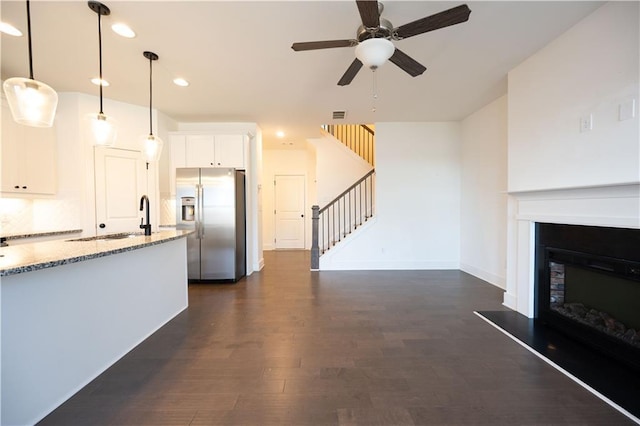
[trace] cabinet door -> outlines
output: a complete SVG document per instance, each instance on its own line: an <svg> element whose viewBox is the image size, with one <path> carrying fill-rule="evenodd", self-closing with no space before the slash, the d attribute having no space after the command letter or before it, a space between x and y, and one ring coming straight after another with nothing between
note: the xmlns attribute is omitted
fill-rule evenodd
<svg viewBox="0 0 640 426"><path fill-rule="evenodd" d="M186 167L211 167L215 165L214 144L214 135L186 135L186 147L185 151L186 163Z"/></svg>
<svg viewBox="0 0 640 426"><path fill-rule="evenodd" d="M171 168L173 169L186 167L186 137L183 135L171 135L170 140L170 160Z"/></svg>
<svg viewBox="0 0 640 426"><path fill-rule="evenodd" d="M2 192L25 192L21 187L27 184L20 181L19 171L21 167L21 160L19 150L19 145L23 138L23 130L24 126L20 125L13 120L10 110L3 99L2 111L1 146L1 188Z"/></svg>
<svg viewBox="0 0 640 426"><path fill-rule="evenodd" d="M24 157L22 162L23 166L21 175L25 182L27 187L26 191L30 193L39 194L55 194L56 190L56 140L54 128L45 128L27 127L25 129L24 148L23 153Z"/></svg>
<svg viewBox="0 0 640 426"><path fill-rule="evenodd" d="M21 125L15 122L7 105L3 101L2 110L2 155L1 159L2 171L2 192L7 192L23 194L56 194L56 134L55 127L49 128L38 128Z"/></svg>
<svg viewBox="0 0 640 426"><path fill-rule="evenodd" d="M215 135L215 166L220 167L226 167L242 169L245 169L244 158L244 136L240 135Z"/></svg>
<svg viewBox="0 0 640 426"><path fill-rule="evenodd" d="M186 137L183 135L171 135L170 140L170 153L169 182L169 191L171 196L175 195L176 169L186 167Z"/></svg>

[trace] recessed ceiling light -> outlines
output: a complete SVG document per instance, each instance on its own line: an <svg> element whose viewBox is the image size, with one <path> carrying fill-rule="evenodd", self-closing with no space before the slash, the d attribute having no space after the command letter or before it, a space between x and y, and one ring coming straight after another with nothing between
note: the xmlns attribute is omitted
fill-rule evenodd
<svg viewBox="0 0 640 426"><path fill-rule="evenodd" d="M4 22L0 22L0 32L7 34L12 36L19 37L23 35L22 32L12 25L8 23Z"/></svg>
<svg viewBox="0 0 640 426"><path fill-rule="evenodd" d="M112 25L112 30L117 34L123 37L128 38L134 38L136 35L134 31L128 26L125 24L121 23L117 23Z"/></svg>
<svg viewBox="0 0 640 426"><path fill-rule="evenodd" d="M279 138L283 138L285 135L285 134L282 130L276 132L276 136Z"/></svg>
<svg viewBox="0 0 640 426"><path fill-rule="evenodd" d="M189 86L189 82L182 78L176 78L173 80L174 84L175 84L182 87L186 87Z"/></svg>
<svg viewBox="0 0 640 426"><path fill-rule="evenodd" d="M109 82L103 79L102 78L102 83L100 79L96 77L97 78L92 78L91 81L94 85L98 85L102 84L103 87L106 87L110 85Z"/></svg>

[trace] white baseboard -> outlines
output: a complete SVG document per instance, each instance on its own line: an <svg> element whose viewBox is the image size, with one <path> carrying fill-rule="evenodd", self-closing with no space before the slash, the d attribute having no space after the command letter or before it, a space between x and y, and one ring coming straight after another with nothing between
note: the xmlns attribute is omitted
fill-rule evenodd
<svg viewBox="0 0 640 426"><path fill-rule="evenodd" d="M459 269L459 264L455 261L423 261L421 260L411 261L389 260L391 261L369 260L339 261L333 261L328 264L323 264L321 256L320 261L320 270L325 271L332 270L336 271L341 270L455 270Z"/></svg>
<svg viewBox="0 0 640 426"><path fill-rule="evenodd" d="M517 311L517 297L507 292L505 292L503 298L503 305L506 307Z"/></svg>
<svg viewBox="0 0 640 426"><path fill-rule="evenodd" d="M492 273L468 264L461 263L459 268L463 271L483 280L491 284L504 290L506 290L506 278L496 275Z"/></svg>

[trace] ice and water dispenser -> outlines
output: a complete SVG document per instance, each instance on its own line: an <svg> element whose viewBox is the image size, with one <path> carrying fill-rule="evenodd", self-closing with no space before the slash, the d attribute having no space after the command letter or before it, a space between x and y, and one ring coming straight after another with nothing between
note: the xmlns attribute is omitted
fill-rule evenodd
<svg viewBox="0 0 640 426"><path fill-rule="evenodd" d="M182 221L195 221L195 197L181 197L181 217Z"/></svg>

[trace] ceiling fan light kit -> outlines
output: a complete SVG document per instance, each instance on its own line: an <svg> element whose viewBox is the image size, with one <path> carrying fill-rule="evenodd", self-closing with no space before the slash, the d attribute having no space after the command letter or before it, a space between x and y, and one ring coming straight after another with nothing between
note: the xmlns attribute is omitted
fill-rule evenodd
<svg viewBox="0 0 640 426"><path fill-rule="evenodd" d="M373 70L377 69L388 60L413 77L420 75L426 70L424 66L394 46L391 40L399 41L406 38L443 28L465 22L469 19L471 11L466 4L461 5L411 22L396 28L387 20L380 17L384 7L380 2L369 0L356 0L356 2L362 23L357 30L357 39L302 42L293 43L292 47L293 51L301 51L356 46L355 53L356 57L337 84L342 86L350 84L360 69L364 65Z"/></svg>
<svg viewBox="0 0 640 426"><path fill-rule="evenodd" d="M34 127L52 127L58 102L58 95L51 87L44 83L34 79L33 74L33 65L31 35L30 2L27 0L26 4L29 62L29 70L30 74L29 78L16 77L7 79L3 84L3 88L13 117L15 121L21 124Z"/></svg>
<svg viewBox="0 0 640 426"><path fill-rule="evenodd" d="M358 45L355 50L355 57L362 62L364 66L370 69L375 70L381 66L393 55L395 48L393 44L390 40L383 38L372 38L365 40Z"/></svg>

